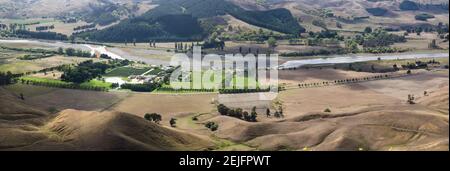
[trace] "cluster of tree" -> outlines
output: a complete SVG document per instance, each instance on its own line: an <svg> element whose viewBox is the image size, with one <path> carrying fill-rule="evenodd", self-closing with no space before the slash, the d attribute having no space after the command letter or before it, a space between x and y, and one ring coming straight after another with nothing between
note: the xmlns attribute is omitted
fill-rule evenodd
<svg viewBox="0 0 450 171"><path fill-rule="evenodd" d="M406 42L406 40L405 36L401 35L391 34L382 29L375 29L373 32L370 27L366 27L364 35L356 35L354 39L348 41L354 41L358 44L363 46L364 47L374 47L387 46L391 45L395 43ZM352 45L352 42L347 44Z"/></svg>
<svg viewBox="0 0 450 171"><path fill-rule="evenodd" d="M414 69L424 69L428 68L428 64L430 64L425 62L419 61L414 62L416 63L408 63L410 62L406 63L408 64L402 65L402 68L409 69L409 70Z"/></svg>
<svg viewBox="0 0 450 171"><path fill-rule="evenodd" d="M366 8L366 11L374 16L383 16L387 14L388 12L388 10L384 8L378 7L374 8Z"/></svg>
<svg viewBox="0 0 450 171"><path fill-rule="evenodd" d="M415 17L416 20L425 21L427 21L429 19L435 18L435 16L427 13L420 13L422 14L417 14Z"/></svg>
<svg viewBox="0 0 450 171"><path fill-rule="evenodd" d="M35 24L39 24L39 22L34 22L36 23L28 23L24 24L12 23L9 24L9 31L13 34L17 33L16 32L16 31L21 30L27 30L26 26L29 25Z"/></svg>
<svg viewBox="0 0 450 171"><path fill-rule="evenodd" d="M441 22L440 22L436 25L434 25L427 23L412 24L400 26L400 29L403 30L407 31L407 34L416 33L419 35L423 32L436 32L439 34L444 34L449 32L449 25Z"/></svg>
<svg viewBox="0 0 450 171"><path fill-rule="evenodd" d="M92 60L88 60L79 64L75 67L71 67L65 70L61 77L62 80L64 81L76 83L81 83L92 80L93 79L99 77L101 77L101 75L105 74L106 70L111 67L111 66L105 63L99 62L94 63Z"/></svg>
<svg viewBox="0 0 450 171"><path fill-rule="evenodd" d="M332 31L327 29L328 30L323 30L319 32L309 32L309 36L310 38L323 39L334 39L343 40L344 38L343 36L339 36L337 32L336 31Z"/></svg>
<svg viewBox="0 0 450 171"><path fill-rule="evenodd" d="M257 30L245 31L239 31L240 27L238 27L238 31L235 31L238 33L233 33L230 35L221 35L220 39L226 40L245 41L252 41L258 43L262 43L272 37L276 39L291 39L297 37L289 34L283 34L275 33L272 31L266 31L262 29Z"/></svg>
<svg viewBox="0 0 450 171"><path fill-rule="evenodd" d="M387 53L400 53L408 51L406 50L408 49L404 49L395 47L366 47L361 50L358 51L358 53L370 53L374 54ZM355 53L354 51L353 53Z"/></svg>
<svg viewBox="0 0 450 171"><path fill-rule="evenodd" d="M400 9L403 10L407 11L412 10L419 10L419 5L416 3L412 1L409 0L405 0L401 2L399 6Z"/></svg>
<svg viewBox="0 0 450 171"><path fill-rule="evenodd" d="M161 86L158 84L129 84L125 83L127 84L122 84L121 87L122 89L126 89L137 92L151 92L159 88Z"/></svg>
<svg viewBox="0 0 450 171"><path fill-rule="evenodd" d="M23 56L18 58L18 59L25 60L32 60L45 58L53 56L57 53L56 51L43 49L36 49L32 48L28 49L22 48L6 47L0 46L1 49L12 50L12 51L27 52L32 54L27 54Z"/></svg>
<svg viewBox="0 0 450 171"><path fill-rule="evenodd" d="M167 92L213 92L216 90L214 89L182 89L184 88L179 89L175 89L171 87L163 86L165 87L162 87L158 88L158 91Z"/></svg>
<svg viewBox="0 0 450 171"><path fill-rule="evenodd" d="M126 60L128 59L123 60L119 59L112 59L108 61L108 64L112 67L110 68L115 68L129 65L134 63L134 61Z"/></svg>
<svg viewBox="0 0 450 171"><path fill-rule="evenodd" d="M14 83L14 80L19 77L23 75L24 74L14 74L9 71L5 72L7 73L3 72L0 72L0 86L2 85L6 85Z"/></svg>
<svg viewBox="0 0 450 171"><path fill-rule="evenodd" d="M24 30L17 30L14 35L18 37L25 38L43 39L50 40L68 40L68 36L60 33L52 32L35 32Z"/></svg>
<svg viewBox="0 0 450 171"><path fill-rule="evenodd" d="M389 78L390 76L386 74L387 75L378 75L370 77L356 78L352 78L339 80L335 80L334 83L337 84L353 83L356 82L365 81L376 80L385 78Z"/></svg>
<svg viewBox="0 0 450 171"><path fill-rule="evenodd" d="M377 80L381 79L390 78L391 76L386 74L384 75L378 75L370 77L356 78L340 79L342 80L326 81L322 82L308 83L298 84L298 87L301 88L318 87L323 86L327 86L339 84L343 84L360 82L364 81Z"/></svg>
<svg viewBox="0 0 450 171"><path fill-rule="evenodd" d="M225 47L225 42L219 39L208 39L203 43L202 48L206 49L213 48L214 48L218 50L222 50L223 51Z"/></svg>
<svg viewBox="0 0 450 171"><path fill-rule="evenodd" d="M58 48L58 54L64 54L68 56L86 57L92 57L92 56L91 52L87 51L84 51L80 49L69 48L65 49L61 48Z"/></svg>
<svg viewBox="0 0 450 171"><path fill-rule="evenodd" d="M36 27L36 31L42 31L54 29L56 27L53 25L49 25L51 26L38 26Z"/></svg>
<svg viewBox="0 0 450 171"><path fill-rule="evenodd" d="M217 107L218 112L222 115L227 116L233 117L244 120L248 122L257 122L257 116L256 107L253 107L251 113L246 112L248 111L242 111L244 110L240 108L234 109L228 108L228 107L222 104L219 104Z"/></svg>
<svg viewBox="0 0 450 171"><path fill-rule="evenodd" d="M367 48L363 48L362 54L363 53L371 53L375 54L384 53L401 53L406 52L410 49L406 49L394 47L371 47Z"/></svg>
<svg viewBox="0 0 450 171"><path fill-rule="evenodd" d="M146 121L155 122L157 124L159 124L162 120L162 116L160 114L154 113L147 113L144 115L144 119L148 120Z"/></svg>
<svg viewBox="0 0 450 171"><path fill-rule="evenodd" d="M231 89L220 89L219 92L221 94L234 94L251 93L264 92L268 92L272 89L268 88L261 88L257 87L256 89L247 89L249 88L239 89L235 88Z"/></svg>
<svg viewBox="0 0 450 171"><path fill-rule="evenodd" d="M175 45L174 47L175 51L180 51L185 52L189 50L192 50L194 46L194 43L193 42L189 44L190 43L176 42L175 41ZM196 44L199 45L199 43Z"/></svg>
<svg viewBox="0 0 450 171"><path fill-rule="evenodd" d="M412 11L421 10L441 10L448 11L449 9L449 3L447 2L439 3L424 3L416 2L409 0L405 0L400 4L399 8L402 10L409 11L414 10Z"/></svg>
<svg viewBox="0 0 450 171"><path fill-rule="evenodd" d="M433 11L439 10L443 10L448 12L449 10L449 3L447 2L443 3L420 3L418 4L420 9L423 10L435 10Z"/></svg>
<svg viewBox="0 0 450 171"><path fill-rule="evenodd" d="M325 22L321 20L313 20L312 23L314 26L320 27L324 29L327 29L327 26Z"/></svg>
<svg viewBox="0 0 450 171"><path fill-rule="evenodd" d="M315 49L306 51L294 52L285 53L281 53L280 56L290 57L294 57L311 56L324 55L341 54L345 54L346 52L346 50L342 48L330 48L326 49Z"/></svg>
<svg viewBox="0 0 450 171"><path fill-rule="evenodd" d="M54 54L27 54L23 56L18 58L18 59L23 60L32 60L46 58L54 56Z"/></svg>
<svg viewBox="0 0 450 171"><path fill-rule="evenodd" d="M218 124L214 122L213 122L210 121L206 123L205 126L207 128L214 132L215 131L217 131L219 127L219 124Z"/></svg>
<svg viewBox="0 0 450 171"><path fill-rule="evenodd" d="M89 25L78 26L73 29L75 31L83 30L88 29L95 28L96 26L96 24L87 24Z"/></svg>

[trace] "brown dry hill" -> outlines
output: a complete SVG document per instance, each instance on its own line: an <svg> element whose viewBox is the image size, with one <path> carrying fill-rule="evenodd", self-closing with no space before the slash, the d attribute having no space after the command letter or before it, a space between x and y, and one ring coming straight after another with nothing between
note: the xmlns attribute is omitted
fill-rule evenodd
<svg viewBox="0 0 450 171"><path fill-rule="evenodd" d="M447 117L418 112L409 111L405 109L400 110L396 107L382 107L378 108L371 108L352 112L335 114L317 113L312 113L300 117L278 122L266 123L245 123L232 118L219 117L212 120L221 125L217 134L220 138L225 138L251 146L256 147L261 150L303 150L303 149L324 151L333 150L345 150L353 151L362 149L367 150L448 150L449 145L448 136L449 133ZM226 126L228 125L239 125L237 126Z"/></svg>
<svg viewBox="0 0 450 171"><path fill-rule="evenodd" d="M127 113L111 112L95 112L72 110L65 110L56 115L50 115L43 111L38 110L34 107L26 104L16 96L1 88L0 89L0 150L149 150L153 151L162 150L203 150L213 145L209 142L191 134L179 132L170 128L163 127L153 123L146 121L142 118Z"/></svg>

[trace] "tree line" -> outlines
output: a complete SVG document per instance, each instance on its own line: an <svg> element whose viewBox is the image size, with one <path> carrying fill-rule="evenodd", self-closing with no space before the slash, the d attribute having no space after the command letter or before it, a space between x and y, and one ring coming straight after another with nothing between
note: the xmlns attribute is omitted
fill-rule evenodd
<svg viewBox="0 0 450 171"><path fill-rule="evenodd" d="M20 83L28 85L41 86L58 88L71 89L75 89L93 91L108 91L108 88L106 87L95 86L79 84L66 82L62 82L44 81L30 79L22 78L21 80L20 78Z"/></svg>
<svg viewBox="0 0 450 171"><path fill-rule="evenodd" d="M217 107L218 112L222 115L236 118L249 122L257 122L257 117L258 115L256 111L256 107L253 107L251 113L248 112L243 110L242 108L238 108L234 109L228 107L222 104L219 104Z"/></svg>

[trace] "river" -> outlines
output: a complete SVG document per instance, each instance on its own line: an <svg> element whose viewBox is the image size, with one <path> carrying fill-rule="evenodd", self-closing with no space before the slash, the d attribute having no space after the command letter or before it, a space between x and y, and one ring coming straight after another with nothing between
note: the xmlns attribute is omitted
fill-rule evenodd
<svg viewBox="0 0 450 171"><path fill-rule="evenodd" d="M307 59L289 60L283 64L278 67L281 68L292 68L299 67L304 65L321 64L329 64L350 63L371 61L375 61L379 59L384 60L407 59L432 58L448 58L450 54L446 53L410 53L406 54L394 54L372 55L356 55L338 56L319 58ZM135 55L132 55L117 48L107 48L104 46L93 45L87 44L75 44L57 41L31 40L1 40L0 38L0 43L17 44L35 44L40 46L44 46L58 48L58 47L69 48L69 47L73 48L86 50L90 50L92 54L97 53L101 54L105 54L109 56L114 59L126 59L134 61L142 61L146 62L150 64L161 65L159 64L166 65L169 63L166 61L163 62L159 60L140 57Z"/></svg>
<svg viewBox="0 0 450 171"><path fill-rule="evenodd" d="M446 53L421 53L413 54L415 53L410 53L408 54L394 54L372 55L366 55L344 56L338 56L322 58L308 59L294 60L290 60L286 62L279 66L279 68L294 68L299 67L304 65L325 64L331 64L350 63L363 62L381 60L413 59L426 58L448 58L450 54Z"/></svg>

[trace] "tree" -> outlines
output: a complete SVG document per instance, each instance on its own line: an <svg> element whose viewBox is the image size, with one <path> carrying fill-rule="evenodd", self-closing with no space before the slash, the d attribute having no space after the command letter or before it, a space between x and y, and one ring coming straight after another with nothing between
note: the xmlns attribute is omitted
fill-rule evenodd
<svg viewBox="0 0 450 171"><path fill-rule="evenodd" d="M416 33L419 37L423 31L423 28L419 27L418 26L415 30Z"/></svg>
<svg viewBox="0 0 450 171"><path fill-rule="evenodd" d="M399 71L398 65L396 64L394 64L393 67L395 71Z"/></svg>
<svg viewBox="0 0 450 171"><path fill-rule="evenodd" d="M235 116L234 117L241 119L242 119L243 115L243 109L241 108L237 108L235 111Z"/></svg>
<svg viewBox="0 0 450 171"><path fill-rule="evenodd" d="M160 121L162 121L162 116L156 113L152 113L150 114L148 113L144 115L144 118L149 121L156 122L154 123L159 124Z"/></svg>
<svg viewBox="0 0 450 171"><path fill-rule="evenodd" d="M21 100L25 100L23 93L20 93L20 98Z"/></svg>
<svg viewBox="0 0 450 171"><path fill-rule="evenodd" d="M347 40L345 43L345 47L348 52L353 53L357 53L359 51L358 47L358 43L354 40Z"/></svg>
<svg viewBox="0 0 450 171"><path fill-rule="evenodd" d="M171 118L170 122L169 122L171 126L172 127L176 127L176 120L178 119L172 118Z"/></svg>
<svg viewBox="0 0 450 171"><path fill-rule="evenodd" d="M216 131L219 127L219 125L217 123L209 121L209 123L208 121L205 125L205 127L210 129L212 131Z"/></svg>
<svg viewBox="0 0 450 171"><path fill-rule="evenodd" d="M281 118L281 116L279 112L280 111L276 111L274 114L275 117L277 118Z"/></svg>
<svg viewBox="0 0 450 171"><path fill-rule="evenodd" d="M415 104L415 99L414 95L409 94L408 97L408 98L407 102L412 105L413 104Z"/></svg>
<svg viewBox="0 0 450 171"><path fill-rule="evenodd" d="M364 29L364 33L369 34L373 32L371 31L373 31L371 27L367 27Z"/></svg>
<svg viewBox="0 0 450 171"><path fill-rule="evenodd" d="M256 107L254 107L253 106L252 111L250 115L250 121L252 122L256 122L257 120L257 116Z"/></svg>
<svg viewBox="0 0 450 171"><path fill-rule="evenodd" d="M267 117L271 117L270 109L268 107L266 110L266 115Z"/></svg>
<svg viewBox="0 0 450 171"><path fill-rule="evenodd" d="M436 39L434 39L430 42L432 43L429 43L429 49L438 49L439 47L436 42Z"/></svg>
<svg viewBox="0 0 450 171"><path fill-rule="evenodd" d="M76 54L76 50L73 48L67 48L65 51L67 56L75 56Z"/></svg>
<svg viewBox="0 0 450 171"><path fill-rule="evenodd" d="M277 41L274 37L270 37L267 42L269 47L269 48L273 48L276 47Z"/></svg>
<svg viewBox="0 0 450 171"><path fill-rule="evenodd" d="M61 47L59 47L58 50L58 54L63 55L64 53L64 49Z"/></svg>
<svg viewBox="0 0 450 171"><path fill-rule="evenodd" d="M223 104L219 104L217 108L219 113L222 115L228 115L228 113L230 109L224 105Z"/></svg>

